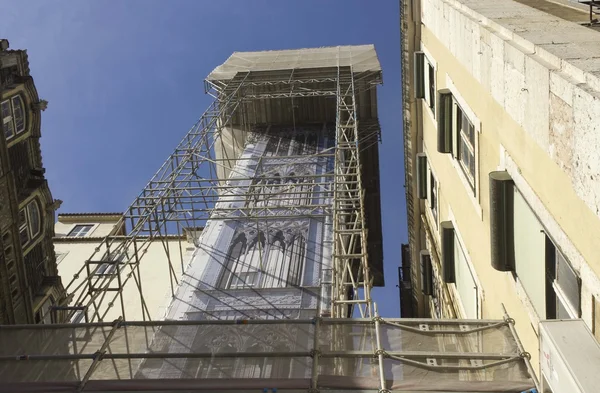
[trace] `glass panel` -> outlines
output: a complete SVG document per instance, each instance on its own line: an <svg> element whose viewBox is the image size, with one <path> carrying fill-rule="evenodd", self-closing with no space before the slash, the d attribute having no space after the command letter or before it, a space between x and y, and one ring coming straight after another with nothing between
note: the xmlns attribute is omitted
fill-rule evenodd
<svg viewBox="0 0 600 393"><path fill-rule="evenodd" d="M40 231L40 215L39 208L37 202L33 201L28 206L29 227L30 229L31 238L34 238Z"/></svg>
<svg viewBox="0 0 600 393"><path fill-rule="evenodd" d="M24 114L22 100L20 96L16 96L12 98L13 112L14 120L16 128L16 132L19 133L25 130Z"/></svg>
<svg viewBox="0 0 600 393"><path fill-rule="evenodd" d="M92 227L92 225L76 225L67 236L70 237L82 237L86 235L90 230Z"/></svg>
<svg viewBox="0 0 600 393"><path fill-rule="evenodd" d="M10 104L8 100L2 102L0 108L0 112L3 119L4 119L11 116Z"/></svg>
<svg viewBox="0 0 600 393"><path fill-rule="evenodd" d="M558 249L556 249L556 273L557 277L556 280L558 285L574 310L578 311L580 307L580 295L579 284L577 276Z"/></svg>
<svg viewBox="0 0 600 393"><path fill-rule="evenodd" d="M433 66L430 63L429 66L429 105L431 109L435 112L435 99L436 95L435 82L435 74Z"/></svg>
<svg viewBox="0 0 600 393"><path fill-rule="evenodd" d="M513 207L515 263L516 274L538 315L542 319L546 319L546 257L545 253L546 241L546 236L542 227L537 218L527 203L515 187L513 193L514 209Z"/></svg>

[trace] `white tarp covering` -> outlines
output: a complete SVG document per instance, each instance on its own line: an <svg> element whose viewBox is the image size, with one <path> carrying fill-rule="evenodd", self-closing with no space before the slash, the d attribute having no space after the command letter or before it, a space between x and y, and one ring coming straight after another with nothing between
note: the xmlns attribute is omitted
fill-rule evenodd
<svg viewBox="0 0 600 393"><path fill-rule="evenodd" d="M381 67L375 51L374 45L361 45L359 46L342 46L304 49L250 52L235 52L221 65L215 68L206 79L211 80L228 80L233 78L237 72L244 72L316 68L344 66L352 66L354 72L381 71Z"/></svg>

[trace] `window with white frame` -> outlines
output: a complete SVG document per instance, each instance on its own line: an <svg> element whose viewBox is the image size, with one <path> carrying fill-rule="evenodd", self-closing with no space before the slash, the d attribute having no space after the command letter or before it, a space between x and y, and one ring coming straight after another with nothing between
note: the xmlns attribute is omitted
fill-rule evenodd
<svg viewBox="0 0 600 393"><path fill-rule="evenodd" d="M25 113L22 99L20 95L16 95L0 103L0 113L2 117L2 121L6 138L9 139L13 137L17 134L22 133L25 129Z"/></svg>
<svg viewBox="0 0 600 393"><path fill-rule="evenodd" d="M438 152L445 153L450 153L457 163L466 181L475 195L478 176L478 169L477 162L478 158L477 137L478 131L477 120L469 109L455 96L447 90L439 93L440 109L438 119Z"/></svg>
<svg viewBox="0 0 600 393"><path fill-rule="evenodd" d="M455 291L458 296L465 318L472 319L479 317L479 291L475 273L454 227L454 223L450 221L443 221L440 225L440 233L442 280L448 285L453 284Z"/></svg>
<svg viewBox="0 0 600 393"><path fill-rule="evenodd" d="M41 218L39 206L35 198L19 211L19 230L21 245L24 247L29 245L39 234L41 230Z"/></svg>
<svg viewBox="0 0 600 393"><path fill-rule="evenodd" d="M431 59L426 56L424 52L415 52L415 92L416 98L423 98L435 117L436 87L436 75L434 63Z"/></svg>
<svg viewBox="0 0 600 393"><path fill-rule="evenodd" d="M473 190L475 190L476 165L475 164L475 127L466 114L458 104L456 104L456 116L457 122L456 127L457 149L457 153L456 157Z"/></svg>
<svg viewBox="0 0 600 393"><path fill-rule="evenodd" d="M458 238L455 236L454 256L455 264L455 283L465 315L466 319L474 319L478 318L478 288L474 276Z"/></svg>
<svg viewBox="0 0 600 393"><path fill-rule="evenodd" d="M83 224L79 225L75 225L73 229L67 234L67 237L83 237L87 235L89 233L93 226L92 224Z"/></svg>

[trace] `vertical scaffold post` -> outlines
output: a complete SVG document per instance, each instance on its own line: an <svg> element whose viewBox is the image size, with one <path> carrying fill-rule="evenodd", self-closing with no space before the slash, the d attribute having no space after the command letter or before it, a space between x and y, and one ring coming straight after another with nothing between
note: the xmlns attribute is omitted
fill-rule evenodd
<svg viewBox="0 0 600 393"><path fill-rule="evenodd" d="M378 364L380 384L380 393L386 393L390 391L386 388L386 383L384 369L384 365L385 351L382 346L381 341L381 335L380 326L381 318L379 315L376 304L374 307L374 317L373 319L375 327L376 339L376 349L375 353L378 359Z"/></svg>

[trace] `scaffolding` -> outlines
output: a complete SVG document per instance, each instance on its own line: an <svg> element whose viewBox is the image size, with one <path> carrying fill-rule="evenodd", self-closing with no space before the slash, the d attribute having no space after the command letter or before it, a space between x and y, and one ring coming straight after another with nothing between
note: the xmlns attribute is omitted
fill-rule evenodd
<svg viewBox="0 0 600 393"><path fill-rule="evenodd" d="M277 62L276 52L263 52L256 58L264 60L264 64L223 74L218 67L205 82L205 92L215 99L122 216L127 236L108 236L88 259L66 288L72 297L53 310L67 310L70 320L85 312L87 322L104 321L107 308L121 306L123 319L127 319L122 289L132 281L139 290L143 321L152 320L144 298L144 290L139 269L150 244L159 241L163 243L165 260L168 265L172 291L178 285L174 265L178 262L182 268L186 263L182 243L194 231L199 232L209 221L245 219L259 224L274 219L308 218L326 220L333 223L333 267L323 272L321 283L327 290L319 295L332 304L329 316L346 317L356 313L362 317L372 317L370 289L373 284L367 241L367 224L365 220L365 188L361 160L368 151L375 149L379 139L379 126L375 116L363 116L366 120L359 125L359 96L366 102L371 90L381 82L381 72L372 46L366 46L352 54L343 47L318 49L317 53L321 58L308 63L314 66L287 69ZM295 160L330 160L334 163L326 172L303 179L306 192L313 196L308 204L302 193L294 193L284 205L275 206L243 203L252 198L269 197L254 185L243 188L236 183L252 179L239 172L237 165L247 159L242 156L243 147L250 135L265 133L272 122L298 124L317 122L334 127L335 145L312 154L285 158ZM109 265L116 274L98 276L98 268ZM281 162L281 157L264 157L258 165ZM323 61L323 53L337 66L318 67ZM263 181L275 181L273 171L263 173ZM181 239L178 248L168 241L175 237ZM306 55L299 50L296 55L300 62ZM291 117L280 117L291 111Z"/></svg>
<svg viewBox="0 0 600 393"><path fill-rule="evenodd" d="M372 318L318 318L307 320L270 320L129 322L120 320L104 323L44 325L2 326L0 353L0 392L191 391L253 392L261 391L312 392L324 391L401 392L427 391L432 392L522 392L535 387L526 357L514 332L512 320L471 320L385 319L376 316ZM245 350L216 352L206 345L216 333L232 332L246 345ZM166 351L166 343L180 340L181 329L200 332L207 339L175 352ZM158 374L156 363L174 363L181 369L182 377L173 379Z"/></svg>
<svg viewBox="0 0 600 393"><path fill-rule="evenodd" d="M0 392L37 391L187 391L198 390L247 392L284 390L289 392L402 391L522 391L535 385L530 366L508 317L501 321L455 321L380 319L370 296L371 286L383 284L378 195L377 145L380 140L374 87L382 83L381 70L372 46L235 54L206 78L204 91L215 99L123 215L124 236L107 235L65 289L73 296L52 310L69 313L70 324L0 327ZM191 262L184 242L201 250L210 227L236 221L255 226L257 232L278 220L313 220L331 228L331 248L317 285L308 289L297 283L285 283L306 291L318 301L317 312L291 315L288 309L281 309L250 283L247 272L241 273L220 262L225 286L198 281L192 285L194 292L223 303L221 293L230 296L232 315L199 308L202 318L152 320L139 270L152 244L161 243L173 297L182 284L174 270ZM266 142L286 127L294 130L304 127L326 136L333 143L306 142L301 154L247 156L247 145ZM272 169L292 162L320 167L318 173L298 176L288 185L281 185L281 176ZM138 291L142 320L128 320L124 287L133 283ZM233 282L260 302L245 299L229 285ZM120 306L121 317L114 321L107 319L109 309ZM230 251L215 248L205 251L222 256ZM277 183L276 192L266 192L264 185ZM115 274L97 274L100 269L108 269ZM254 176L245 169L255 168Z"/></svg>

